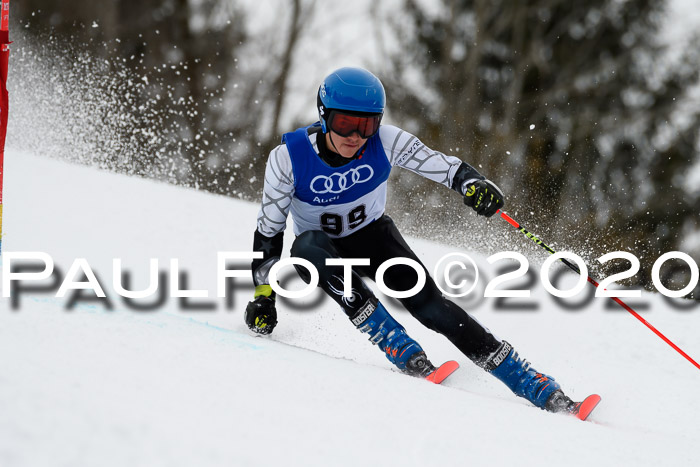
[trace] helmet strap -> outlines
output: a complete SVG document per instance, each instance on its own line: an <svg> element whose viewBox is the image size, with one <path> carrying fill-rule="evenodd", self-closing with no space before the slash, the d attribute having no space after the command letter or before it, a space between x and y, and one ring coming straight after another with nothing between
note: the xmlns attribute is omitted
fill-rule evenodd
<svg viewBox="0 0 700 467"><path fill-rule="evenodd" d="M336 152L336 153L340 154L339 150L336 146L332 138L332 133L329 128L328 135L332 145Z"/></svg>
<svg viewBox="0 0 700 467"><path fill-rule="evenodd" d="M365 151L367 147L368 143L368 141L353 155L354 156L350 159L361 158ZM334 142L332 138L332 133L329 129L329 132L327 133L333 147L334 149L335 147L335 152L340 155L340 153Z"/></svg>

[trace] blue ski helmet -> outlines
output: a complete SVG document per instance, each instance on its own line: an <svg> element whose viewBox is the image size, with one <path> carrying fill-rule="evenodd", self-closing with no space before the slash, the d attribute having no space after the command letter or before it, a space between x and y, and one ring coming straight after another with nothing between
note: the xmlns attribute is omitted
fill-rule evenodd
<svg viewBox="0 0 700 467"><path fill-rule="evenodd" d="M334 71L325 78L319 88L317 98L317 105L323 133L328 133L328 120L331 110L340 110L346 113L361 115L370 115L383 114L386 100L384 88L380 80L374 75L365 69L352 67L345 67Z"/></svg>

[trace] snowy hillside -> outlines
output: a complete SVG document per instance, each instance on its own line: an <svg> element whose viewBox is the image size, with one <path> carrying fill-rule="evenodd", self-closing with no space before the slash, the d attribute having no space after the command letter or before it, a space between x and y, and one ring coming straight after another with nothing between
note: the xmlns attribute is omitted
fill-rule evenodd
<svg viewBox="0 0 700 467"><path fill-rule="evenodd" d="M240 201L90 169L8 150L6 155L3 252L40 251L49 254L64 277L76 258L86 258L109 299L96 302L91 292L83 290L71 309L71 290L64 299L54 297L59 283L39 282L46 290L15 290L18 303L3 297L0 303L0 466L207 466L528 465L697 465L700 372L625 312L600 299L578 311L564 310L536 283L530 299L519 299L530 311L499 310L492 298L467 301L477 318L515 346L539 370L553 375L575 400L596 391L604 398L588 422L543 412L514 397L503 385L473 365L443 338L423 328L405 312L390 303L390 308L435 362L456 358L463 367L440 387L393 372L387 360L359 334L332 302L317 294L295 302L279 300L279 326L271 337L252 337L243 323L243 310L253 291L249 280L235 280L231 303L216 297L217 251L251 251L257 206ZM170 259L179 259L180 289L208 290L208 298L123 301L112 284L112 259L120 257L135 289L147 287L149 258L156 258L167 279ZM681 312L656 294L629 301L649 306L642 314L697 360L700 356L700 306ZM456 249L413 239L410 243L431 270L441 256ZM497 269L476 252L467 252L477 260L482 277L478 294ZM298 289L302 283L291 278L284 286ZM136 304L151 305L150 311L136 309Z"/></svg>

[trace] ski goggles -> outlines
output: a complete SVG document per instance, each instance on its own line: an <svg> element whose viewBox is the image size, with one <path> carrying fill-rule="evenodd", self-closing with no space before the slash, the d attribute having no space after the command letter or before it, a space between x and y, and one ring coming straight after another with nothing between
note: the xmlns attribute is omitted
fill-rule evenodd
<svg viewBox="0 0 700 467"><path fill-rule="evenodd" d="M334 132L343 137L351 136L356 131L362 139L366 139L371 137L379 130L382 114L378 114L367 116L361 116L346 114L334 110L330 112L328 123L329 128Z"/></svg>

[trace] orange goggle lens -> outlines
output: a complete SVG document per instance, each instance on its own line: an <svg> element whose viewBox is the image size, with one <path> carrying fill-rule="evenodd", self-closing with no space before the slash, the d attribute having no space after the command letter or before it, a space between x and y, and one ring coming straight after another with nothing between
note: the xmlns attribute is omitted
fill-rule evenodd
<svg viewBox="0 0 700 467"><path fill-rule="evenodd" d="M333 111L329 118L329 126L332 131L346 138L356 132L357 132L361 138L367 139L375 134L379 128L382 116L381 114L372 116L359 116L344 114Z"/></svg>

